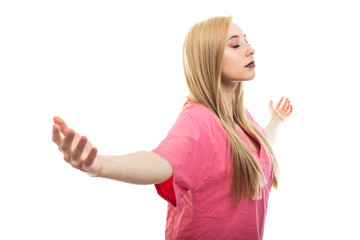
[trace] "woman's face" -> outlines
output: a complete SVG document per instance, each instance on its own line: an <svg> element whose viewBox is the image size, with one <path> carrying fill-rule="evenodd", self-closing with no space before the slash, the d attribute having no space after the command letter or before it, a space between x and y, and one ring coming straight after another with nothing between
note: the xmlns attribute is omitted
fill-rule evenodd
<svg viewBox="0 0 360 240"><path fill-rule="evenodd" d="M224 52L224 56L222 66L222 81L229 83L235 81L239 81L250 80L254 78L255 72L254 67L244 67L250 62L255 60L253 55L255 51L248 43L245 35L239 26L232 22L231 21L229 28L226 45Z"/></svg>

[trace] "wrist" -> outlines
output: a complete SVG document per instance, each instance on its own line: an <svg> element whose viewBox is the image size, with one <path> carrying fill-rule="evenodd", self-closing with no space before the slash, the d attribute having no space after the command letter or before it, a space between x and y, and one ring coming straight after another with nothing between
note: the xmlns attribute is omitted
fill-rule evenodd
<svg viewBox="0 0 360 240"><path fill-rule="evenodd" d="M284 120L282 117L275 113L275 114L272 115L272 119L271 120L281 124L285 121Z"/></svg>
<svg viewBox="0 0 360 240"><path fill-rule="evenodd" d="M87 174L91 177L101 177L101 176L103 169L103 158L99 155L97 155L94 161L99 167L98 167L96 172L87 172Z"/></svg>

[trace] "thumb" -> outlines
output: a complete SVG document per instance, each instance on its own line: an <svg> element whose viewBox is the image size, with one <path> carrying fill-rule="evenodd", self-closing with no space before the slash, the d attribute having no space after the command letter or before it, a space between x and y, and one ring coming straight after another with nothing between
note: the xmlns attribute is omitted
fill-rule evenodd
<svg viewBox="0 0 360 240"><path fill-rule="evenodd" d="M273 107L273 102L271 99L268 105L269 111L271 113L272 113L274 108Z"/></svg>

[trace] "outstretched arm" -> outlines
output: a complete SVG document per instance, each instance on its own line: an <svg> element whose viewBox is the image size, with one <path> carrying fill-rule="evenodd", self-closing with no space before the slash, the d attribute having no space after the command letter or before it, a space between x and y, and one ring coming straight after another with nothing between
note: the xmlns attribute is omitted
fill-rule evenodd
<svg viewBox="0 0 360 240"><path fill-rule="evenodd" d="M293 110L291 103L290 105L290 100L286 99L282 107L280 107L281 103L284 98L283 96L277 104L275 108L274 109L272 100L270 100L269 105L269 111L271 115L271 119L267 125L264 129L265 132L271 145L274 143L278 132L283 123L291 114Z"/></svg>
<svg viewBox="0 0 360 240"><path fill-rule="evenodd" d="M59 151L64 155L63 159L73 167L86 173L92 177L101 177L120 181L133 184L139 184L143 185L160 183L170 178L173 174L172 168L168 161L157 153L145 151L139 151L132 153L117 156L103 155L97 155L97 149L88 140L86 136L82 136L72 129L70 129L62 118L57 116L53 118L54 122L52 135L52 139L58 147ZM61 132L65 136L61 137Z"/></svg>
<svg viewBox="0 0 360 240"><path fill-rule="evenodd" d="M156 153L147 151L137 151L137 152L121 155L116 156L110 155L98 155L98 156L102 163L102 168L97 177L107 178L133 184L143 185L160 183L170 178L173 174L171 165L162 157Z"/></svg>

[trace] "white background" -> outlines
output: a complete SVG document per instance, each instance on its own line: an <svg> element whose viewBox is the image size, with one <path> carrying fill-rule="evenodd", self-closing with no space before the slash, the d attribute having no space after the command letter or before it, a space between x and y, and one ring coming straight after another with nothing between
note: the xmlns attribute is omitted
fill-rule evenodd
<svg viewBox="0 0 360 240"><path fill-rule="evenodd" d="M210 17L233 15L233 21L239 25L255 50L256 77L245 83L245 106L263 128L269 122L268 102L272 99L275 105L282 96L289 97L295 110L280 130L274 145L280 167L279 190L272 188L265 226L264 239L359 239L359 160L359 87L360 75L358 71L360 46L358 9L353 1L176 1L19 1L0 1L0 102L1 106L0 143L1 150L0 181L0 239L164 239L167 204L156 192L154 185L134 185L108 179L92 178L68 165L51 139L52 116L61 116L74 131L86 136L102 155L121 155L137 151L150 151L160 143L176 120L188 92L182 67L182 48L185 37L191 26Z"/></svg>

